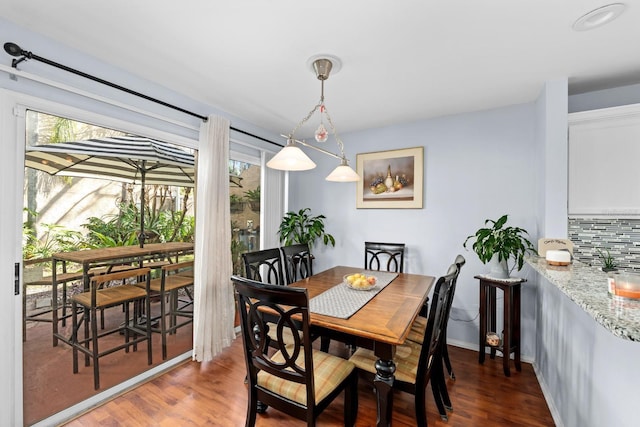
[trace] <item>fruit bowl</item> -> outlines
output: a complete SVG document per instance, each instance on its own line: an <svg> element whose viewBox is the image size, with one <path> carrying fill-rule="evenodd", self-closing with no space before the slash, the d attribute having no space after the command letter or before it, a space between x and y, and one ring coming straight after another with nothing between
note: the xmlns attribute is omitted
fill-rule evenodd
<svg viewBox="0 0 640 427"><path fill-rule="evenodd" d="M373 276L369 276L359 273L355 273L343 276L343 283L348 287L355 290L370 290L376 286L377 281L377 277Z"/></svg>

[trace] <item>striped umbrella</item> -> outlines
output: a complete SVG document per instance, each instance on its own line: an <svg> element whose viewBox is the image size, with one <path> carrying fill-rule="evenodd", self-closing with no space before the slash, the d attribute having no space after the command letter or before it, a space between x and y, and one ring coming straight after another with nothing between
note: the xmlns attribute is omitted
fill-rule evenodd
<svg viewBox="0 0 640 427"><path fill-rule="evenodd" d="M25 156L25 166L43 171L53 175L105 179L141 185L141 210L144 206L145 185L166 185L188 187L195 187L195 163L193 153L177 146L148 138L133 136L119 136L43 145L27 146ZM144 229L144 212L141 212L140 246L143 247L145 238ZM231 175L230 182L240 187L240 177Z"/></svg>

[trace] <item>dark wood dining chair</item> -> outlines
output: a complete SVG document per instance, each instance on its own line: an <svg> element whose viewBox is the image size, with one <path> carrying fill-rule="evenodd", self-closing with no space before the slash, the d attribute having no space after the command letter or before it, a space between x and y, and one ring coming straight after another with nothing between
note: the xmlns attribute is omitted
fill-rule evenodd
<svg viewBox="0 0 640 427"><path fill-rule="evenodd" d="M459 254L456 258L454 263L458 268L458 272L454 281L453 288L447 309L446 310L446 321L443 340L443 361L451 379L455 380L455 375L449 357L447 341L447 331L448 323L453 302L455 295L455 291L459 273L460 273L462 267L466 262L465 258ZM417 342L421 344L424 336L424 332L427 322L426 318L422 316L418 316L412 325L412 328L407 339Z"/></svg>
<svg viewBox="0 0 640 427"><path fill-rule="evenodd" d="M283 264L280 250L277 248L273 248L243 253L242 257L245 268L245 277L260 282L283 286L287 283L284 275Z"/></svg>
<svg viewBox="0 0 640 427"><path fill-rule="evenodd" d="M299 280L309 277L313 275L312 263L312 259L309 246L308 244L294 244L296 245L284 246L280 248L283 257L285 274L287 284L290 284Z"/></svg>
<svg viewBox="0 0 640 427"><path fill-rule="evenodd" d="M160 314L156 317L152 317L151 322L152 326L151 331L160 334L161 338L162 352L162 357L165 361L167 357L167 335L176 333L177 329L187 325L193 322L193 301L190 294L186 293L185 298L181 299L179 293L194 285L194 278L193 273L194 261L186 261L174 264L168 264L161 266L161 277L152 279L149 285L151 296L158 296L160 300ZM137 286L143 287L146 283L138 283ZM157 321L158 327L153 326Z"/></svg>
<svg viewBox="0 0 640 427"><path fill-rule="evenodd" d="M365 269L381 271L386 271L400 273L404 271L404 264L405 244L403 243L365 242Z"/></svg>
<svg viewBox="0 0 640 427"><path fill-rule="evenodd" d="M146 341L148 364L152 365L152 353L151 330L150 322L142 322L137 303L144 302L145 313L150 313L150 300L149 296L150 282L150 268L141 268L93 276L90 281L90 290L76 294L71 297L72 310L72 332L71 341L73 357L73 374L78 373L78 352L85 353L85 367L93 363L94 385L95 390L100 389L99 358L123 349L128 353L131 346L135 352L139 343ZM124 321L116 326L98 331L97 311L116 306L123 306ZM99 343L102 338L115 334L121 334L125 337L123 342L105 349L99 349ZM84 335L81 339L77 332L84 323ZM144 283L144 287L136 286L136 283ZM78 316L78 309L82 309L82 316ZM111 283L115 286L105 286Z"/></svg>
<svg viewBox="0 0 640 427"><path fill-rule="evenodd" d="M439 278L436 284L428 315L428 320L422 344L407 340L403 345L397 346L394 361L396 365L394 389L406 392L414 395L416 424L420 427L427 427L426 398L426 387L430 382L436 404L441 415L444 411L446 419L445 403L451 405L444 378L443 367L441 358L443 333L446 323L446 309L457 273L457 267L454 263L449 269L446 275ZM372 350L359 348L350 358L362 375L372 382L376 373L375 365L378 358Z"/></svg>
<svg viewBox="0 0 640 427"><path fill-rule="evenodd" d="M263 412L269 406L306 422L308 426L315 426L316 417L341 393L345 391L344 406L344 426L353 426L357 417L358 405L357 386L358 376L354 364L344 359L312 348L309 330L309 303L307 289L271 285L232 275L239 315L247 370L248 402L246 426L254 426L258 412ZM275 326L277 332L276 351L269 351L266 330ZM289 336L295 337L293 344L283 338L283 330L290 330ZM265 319L265 310L271 314L269 325Z"/></svg>

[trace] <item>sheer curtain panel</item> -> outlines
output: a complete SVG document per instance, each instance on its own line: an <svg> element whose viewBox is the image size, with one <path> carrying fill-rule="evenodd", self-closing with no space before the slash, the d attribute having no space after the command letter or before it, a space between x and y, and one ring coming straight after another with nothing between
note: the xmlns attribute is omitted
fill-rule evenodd
<svg viewBox="0 0 640 427"><path fill-rule="evenodd" d="M200 362L209 361L231 343L235 337L233 322L235 314L232 283L230 279L232 272L228 171L229 151L229 120L216 116L210 116L208 121L201 125L197 167L196 212L195 266L194 270L195 290L193 353L193 359Z"/></svg>

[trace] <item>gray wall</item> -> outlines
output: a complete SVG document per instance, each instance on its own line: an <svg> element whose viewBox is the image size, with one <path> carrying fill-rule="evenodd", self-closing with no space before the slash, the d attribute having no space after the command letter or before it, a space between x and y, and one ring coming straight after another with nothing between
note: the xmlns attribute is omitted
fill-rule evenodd
<svg viewBox="0 0 640 427"><path fill-rule="evenodd" d="M336 237L336 248L318 247L314 249L317 261L317 272L335 265L363 266L363 245L365 240L403 242L407 244L406 272L438 276L444 274L458 253L468 260L459 278L448 335L450 341L474 348L478 341L478 284L474 276L488 271L473 252L465 250L462 245L466 237L482 226L487 218L496 219L505 213L510 215L509 223L530 230L532 242L537 242L536 217L536 166L531 160L534 156L534 127L536 111L533 103L486 111L457 115L403 125L382 128L342 135L349 159L355 165L356 153L424 146L424 209L355 209L355 183L343 184L326 182L324 178L336 164L331 158L309 152L318 167L312 171L291 173L290 210L309 206L313 213L327 215L326 229ZM531 360L534 354L535 284L531 283L523 288L523 355ZM526 270L520 273L525 276L529 274Z"/></svg>

